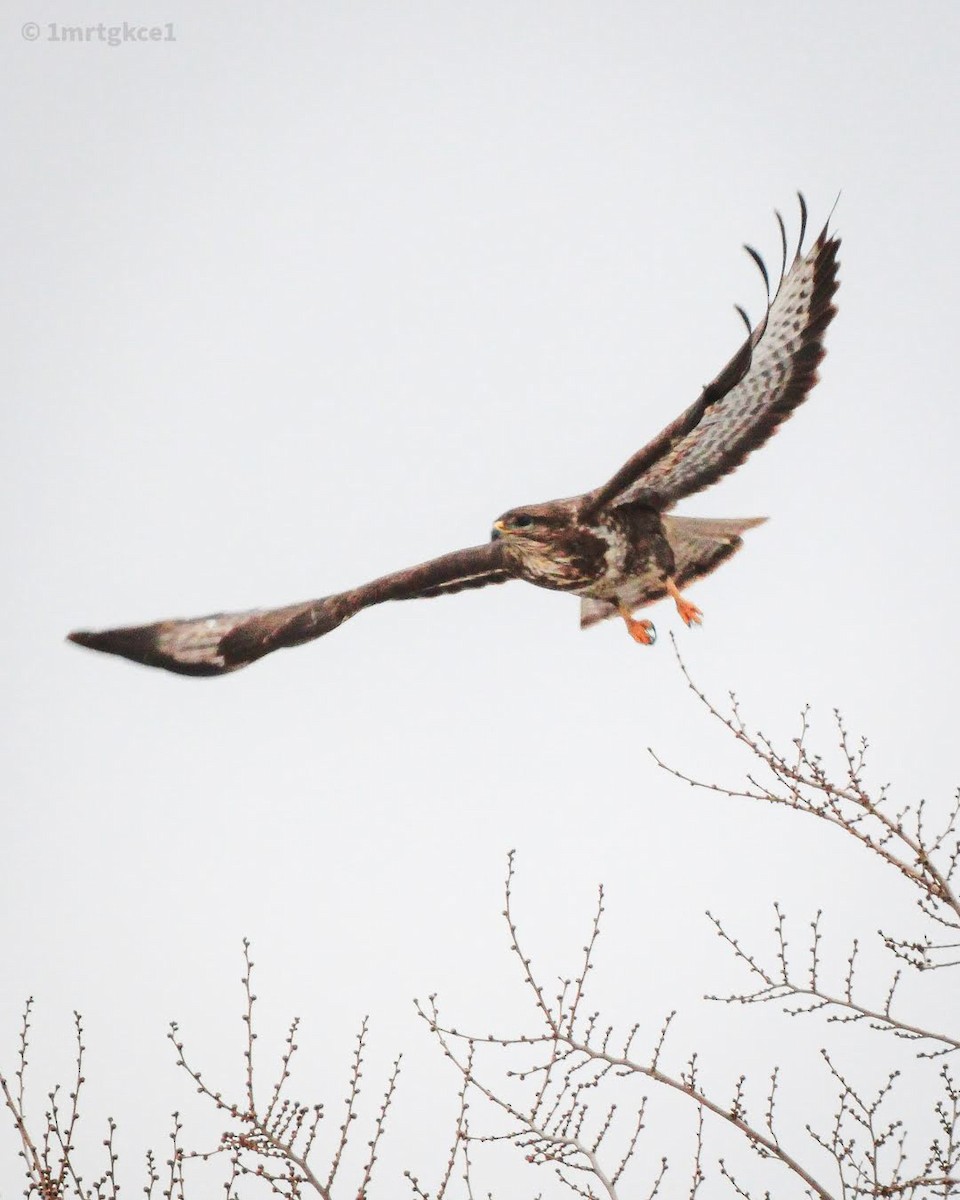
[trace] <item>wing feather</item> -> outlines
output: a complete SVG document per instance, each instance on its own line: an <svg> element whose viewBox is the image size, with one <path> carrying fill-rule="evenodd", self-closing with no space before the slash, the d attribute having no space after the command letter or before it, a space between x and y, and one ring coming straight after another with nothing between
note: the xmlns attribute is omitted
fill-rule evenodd
<svg viewBox="0 0 960 1200"><path fill-rule="evenodd" d="M435 596L505 582L514 576L497 541L456 552L383 577L350 591L285 607L161 622L96 632L73 632L68 639L80 645L180 674L200 676L227 674L280 648L297 646L325 635L364 608L390 600L402 600Z"/></svg>
<svg viewBox="0 0 960 1200"><path fill-rule="evenodd" d="M806 225L806 207L801 195L801 239L791 265L786 270L787 244L783 218L777 213L783 248L783 265L777 289L771 300L769 275L759 254L751 247L745 247L763 276L768 298L765 315L718 377L704 388L698 401L627 462L604 486L585 497L584 515L589 516L603 507L645 499L659 509L667 509L683 497L701 490L737 468L752 451L764 443L807 395L818 378L817 369L824 355L823 334L837 310L832 301L837 288L839 238L829 236L826 225L806 255L802 254L802 240Z"/></svg>

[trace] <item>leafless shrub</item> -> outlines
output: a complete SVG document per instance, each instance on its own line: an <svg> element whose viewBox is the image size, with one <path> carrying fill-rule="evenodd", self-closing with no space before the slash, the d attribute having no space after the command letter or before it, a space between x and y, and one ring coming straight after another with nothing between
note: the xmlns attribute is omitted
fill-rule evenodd
<svg viewBox="0 0 960 1200"><path fill-rule="evenodd" d="M342 1183L346 1151L357 1120L368 1030L367 1018L363 1020L355 1042L343 1115L322 1166L316 1161L325 1111L323 1103L306 1104L285 1095L297 1047L298 1017L288 1027L275 1081L262 1100L255 1070L255 1042L254 1009L256 998L251 986L253 965L249 945L245 939L243 985L245 1001L243 1020L246 1030L244 1094L240 1100L230 1101L212 1088L186 1058L178 1027L174 1022L168 1036L175 1049L178 1065L186 1072L198 1090L230 1124L214 1150L181 1152L182 1162L224 1155L229 1165L229 1177L225 1187L228 1198L237 1195L236 1184L242 1177L251 1177L265 1184L269 1194L295 1200L307 1193L329 1200L336 1195L348 1195L356 1200L366 1200L389 1110L394 1098L400 1067L399 1057L393 1064L354 1183Z"/></svg>
<svg viewBox="0 0 960 1200"><path fill-rule="evenodd" d="M738 1073L722 1095L704 1083L696 1053L676 1058L667 1050L675 1014L667 1015L652 1046L638 1050L640 1022L618 1032L586 1000L605 905L602 887L576 974L552 986L533 968L514 913L514 857L508 859L504 912L511 954L520 969L534 1019L530 1031L517 1034L465 1033L443 1018L435 995L416 1008L459 1074L459 1096L451 1144L435 1187L407 1171L405 1189L416 1200L480 1200L477 1159L493 1143L509 1143L534 1168L549 1170L566 1190L583 1200L663 1197L677 1176L649 1139L650 1097L669 1091L691 1105L695 1122L692 1160L680 1175L680 1195L702 1200L712 1180L743 1200L772 1195L753 1167L719 1158L714 1171L706 1146L711 1125L722 1125L760 1160L761 1169L776 1168L770 1187L824 1200L930 1200L960 1195L960 1083L952 1057L960 1048L960 1029L933 1030L907 1012L900 985L906 971L923 980L944 979L960 962L960 908L955 883L960 850L960 796L935 827L924 804L895 807L885 787L871 791L866 782L867 743L853 740L836 712L835 767L813 750L808 712L786 754L744 720L734 696L724 713L697 688L680 662L687 684L709 715L746 750L752 762L743 787L704 783L656 760L677 779L728 798L752 800L787 808L833 827L906 881L918 908L921 931L908 937L880 932L879 951L890 959L890 976L878 990L860 980L860 941L855 939L835 980L824 966L822 912L813 917L799 955L792 947L786 914L775 904L772 950L756 952L708 913L718 935L746 974L747 986L733 995L707 997L733 1006L773 1005L786 1016L819 1019L837 1044L821 1051L817 1064L833 1088L837 1103L797 1131L780 1116L790 1099L785 1075L774 1066L759 1091ZM260 1088L250 950L244 942L244 1083L237 1099L224 1098L189 1060L176 1024L169 1033L179 1067L226 1124L218 1143L207 1150L185 1149L177 1113L163 1162L147 1152L145 1193L149 1200L184 1200L198 1160L223 1162L225 1200L256 1193L292 1200L312 1194L326 1200L368 1200L401 1063L396 1059L362 1145L356 1136L367 1039L366 1019L357 1036L341 1118L328 1133L323 1104L305 1104L288 1095L300 1022L290 1024L272 1084ZM89 1183L79 1174L77 1136L85 1054L81 1019L75 1014L76 1074L64 1100L54 1087L38 1123L27 1113L26 1078L32 999L25 1009L13 1082L0 1076L4 1104L13 1117L31 1200L117 1200L120 1188L112 1118L102 1140L104 1170ZM852 1024L873 1036L891 1070L872 1091L844 1067L843 1030ZM926 1112L905 1108L891 1050L908 1051L925 1076Z"/></svg>
<svg viewBox="0 0 960 1200"><path fill-rule="evenodd" d="M342 1116L322 1164L317 1161L325 1110L322 1104L304 1104L286 1094L297 1046L298 1018L288 1028L275 1080L261 1095L255 1064L255 1004L249 943L245 941L243 986L246 1041L244 1052L245 1080L242 1097L233 1102L212 1088L188 1060L175 1022L167 1035L175 1050L178 1066L188 1075L198 1093L210 1101L227 1124L218 1145L207 1151L185 1149L181 1138L183 1128L179 1114L174 1112L169 1156L161 1167L152 1151L147 1151L145 1196L173 1200L186 1200L185 1174L192 1162L223 1158L228 1169L222 1188L227 1200L238 1200L241 1178L260 1184L262 1193L294 1200L309 1194L328 1200L338 1197L366 1200L401 1067L399 1057L394 1063L362 1152L348 1184L347 1151L358 1117L368 1026L365 1018L356 1039ZM32 1000L27 1003L20 1036L19 1063L13 1087L0 1075L0 1087L19 1134L28 1183L25 1196L39 1200L116 1200L120 1191L113 1140L116 1126L111 1118L103 1144L108 1160L103 1174L87 1186L79 1173L76 1139L84 1055L81 1018L76 1014L76 1077L65 1112L62 1108L57 1087L49 1095L39 1138L32 1136L25 1105L25 1081Z"/></svg>
<svg viewBox="0 0 960 1200"><path fill-rule="evenodd" d="M852 739L838 709L833 711L840 775L829 774L822 755L809 748L809 709L802 710L800 730L787 753L780 752L763 732L749 728L742 715L735 695L731 692L729 713L721 712L694 683L681 659L677 656L686 684L711 717L748 749L756 765L746 776L747 787L733 787L697 780L653 757L659 766L684 783L731 798L753 800L788 807L836 827L913 884L915 902L930 928L921 939L904 940L884 934L885 947L906 965L922 970L960 965L955 954L960 948L960 899L954 889L960 855L960 789L937 826L931 829L926 801L896 807L885 784L873 795L865 785L868 745L867 738Z"/></svg>
<svg viewBox="0 0 960 1200"><path fill-rule="evenodd" d="M460 1131L467 1145L509 1139L532 1164L549 1167L570 1192L587 1200L656 1194L663 1188L667 1162L653 1155L655 1167L642 1166L638 1150L649 1100L635 1089L650 1084L686 1098L694 1106L697 1121L694 1161L684 1189L692 1200L705 1182L703 1121L708 1118L736 1131L760 1159L781 1169L776 1195L789 1179L801 1194L832 1200L872 1197L933 1198L960 1194L960 1082L947 1058L960 1048L959 1038L909 1019L896 1001L903 970L929 971L954 967L960 934L960 906L954 886L960 847L958 799L937 828L931 829L925 804L894 806L885 787L872 794L864 784L867 741L852 742L840 714L835 713L839 775L832 775L810 745L809 713L805 710L789 753L781 753L765 735L748 727L732 694L729 713L721 712L695 685L681 662L687 684L710 715L748 751L754 762L743 788L701 782L659 761L660 766L688 784L728 797L782 805L835 827L908 881L926 928L919 939L880 934L880 945L893 961L890 982L877 1000L866 997L856 973L860 943L853 942L839 986L832 987L823 979L821 913L813 919L803 968L789 954L785 914L775 905L775 946L770 964L751 952L710 913L715 929L747 972L751 987L738 995L708 998L738 1005L775 1004L788 1016L820 1014L828 1026L855 1024L914 1046L917 1059L935 1060L926 1079L933 1132L925 1146L911 1145L909 1134L921 1125L921 1114L898 1104L897 1070L871 1093L837 1065L837 1053L822 1049L820 1063L834 1087L837 1102L829 1118L806 1123L806 1144L782 1135L779 1109L784 1086L779 1068L772 1068L762 1103L748 1103L747 1078L740 1074L723 1097L702 1085L695 1053L679 1068L667 1069L665 1047L674 1014L668 1016L652 1049L635 1051L639 1025L618 1033L587 1005L585 997L603 912L602 887L578 974L552 990L535 970L520 937L513 907L514 857L509 856L504 914L512 953L522 973L535 1021L529 1032L510 1035L465 1033L442 1018L435 995L416 1008L461 1076L464 1097L479 1096L498 1119L491 1132ZM762 1195L740 1169L720 1158L717 1175L743 1200Z"/></svg>
<svg viewBox="0 0 960 1200"><path fill-rule="evenodd" d="M114 1147L115 1121L108 1117L106 1135L101 1141L106 1160L102 1172L88 1184L82 1176L78 1162L77 1143L80 1097L85 1082L83 1026L80 1014L74 1013L76 1051L74 1080L64 1102L59 1085L47 1094L39 1136L32 1136L26 1101L26 1078L33 998L29 998L25 1005L19 1038L18 1061L14 1086L0 1073L0 1087L5 1105L13 1117L20 1144L19 1154L24 1163L27 1186L24 1193L28 1200L62 1200L69 1195L81 1200L117 1200L120 1188L116 1172L118 1157ZM180 1177L178 1136L179 1124L175 1119L171 1156L167 1162L166 1185L161 1193L168 1200L183 1194L175 1190ZM161 1177L153 1152L148 1152L146 1159L147 1183L143 1190L148 1199L154 1196Z"/></svg>

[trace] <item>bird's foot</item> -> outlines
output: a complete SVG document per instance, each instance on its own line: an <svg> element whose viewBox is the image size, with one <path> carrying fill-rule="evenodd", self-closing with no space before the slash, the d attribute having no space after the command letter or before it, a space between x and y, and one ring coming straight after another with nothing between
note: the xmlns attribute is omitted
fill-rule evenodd
<svg viewBox="0 0 960 1200"><path fill-rule="evenodd" d="M702 624L703 615L701 610L695 605L683 597L673 579L667 579L667 592L673 599L680 617L688 627Z"/></svg>
<svg viewBox="0 0 960 1200"><path fill-rule="evenodd" d="M635 619L625 605L618 605L619 612L623 619L630 635L636 642L646 645L654 644L657 636L654 624L649 619Z"/></svg>

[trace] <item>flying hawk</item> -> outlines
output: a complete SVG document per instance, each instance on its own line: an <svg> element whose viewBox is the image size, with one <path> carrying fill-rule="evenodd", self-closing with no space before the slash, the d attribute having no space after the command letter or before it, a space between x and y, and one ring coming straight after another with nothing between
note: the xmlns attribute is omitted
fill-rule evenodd
<svg viewBox="0 0 960 1200"><path fill-rule="evenodd" d="M741 547L741 534L765 518L714 520L670 515L674 504L734 471L754 449L762 445L805 398L817 379L825 331L835 313L839 239L824 229L805 255L806 204L800 195L801 228L796 252L788 267L787 235L782 217L776 213L782 241L780 280L773 293L764 261L752 247L745 247L762 274L767 294L766 313L755 329L738 305L748 335L737 353L690 407L633 456L602 486L579 496L511 509L494 522L491 541L386 576L349 591L285 607L68 635L74 643L181 674L204 676L232 672L280 648L299 645L328 633L363 609L385 601L430 597L517 579L581 597L581 627L620 615L634 640L648 645L656 639L652 622L633 617L634 611L669 595L687 626L700 623L702 614L679 590L713 570Z"/></svg>

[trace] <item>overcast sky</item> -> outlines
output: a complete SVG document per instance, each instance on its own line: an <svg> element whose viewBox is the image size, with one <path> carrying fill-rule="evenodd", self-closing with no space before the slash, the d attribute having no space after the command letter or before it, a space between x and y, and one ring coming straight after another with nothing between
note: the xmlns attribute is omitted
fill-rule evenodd
<svg viewBox="0 0 960 1200"><path fill-rule="evenodd" d="M35 995L33 1100L69 1074L71 1011L85 1014L89 1054L85 1136L95 1148L106 1113L118 1118L126 1188L137 1190L142 1149L162 1145L174 1107L195 1131L209 1128L163 1037L171 1018L224 1092L241 1081L240 939L253 939L266 1047L291 1014L304 1017L305 1074L296 1091L337 1111L355 1026L372 1015L370 1089L400 1049L407 1061L377 1196L402 1196L402 1167L435 1177L444 1158L455 1083L414 1016L410 998L435 991L459 1022L517 1030L532 1024L499 914L507 850L518 849L517 909L548 978L573 969L600 880L609 896L596 988L611 1017L654 1029L673 1006L683 1013L673 1068L697 1045L723 1091L741 1064L761 1073L786 1055L778 1029L698 1000L741 982L703 917L708 906L746 936L765 937L776 897L802 922L823 905L837 940L911 918L906 895L863 855L801 819L691 792L655 770L647 746L693 774L739 780L746 768L686 692L666 636L673 630L693 675L718 701L735 688L747 713L785 741L808 700L826 745L834 704L874 743L875 779L944 804L956 783L957 385L959 9L955 2L895 3L218 3L13 0L3 18L4 259L3 683L0 1070L12 1073L21 1004ZM820 385L769 446L683 513L771 517L734 562L691 591L706 621L689 633L668 604L653 611L660 644L636 647L618 622L581 634L575 599L520 585L370 611L324 640L217 681L173 677L65 645L65 632L315 597L484 538L504 508L592 488L690 401L739 344L738 302L759 318L764 293L743 241L778 262L775 207L796 232L798 187L818 229L838 197L842 281ZM483 1163L482 1194L549 1195L550 1180L503 1152ZM163 41L64 43L59 23L122 24L162 25ZM678 1195L693 1113L673 1105L644 1154L676 1153ZM0 1121L0 1197L23 1190L10 1121ZM796 1057L794 1095L813 1083Z"/></svg>

